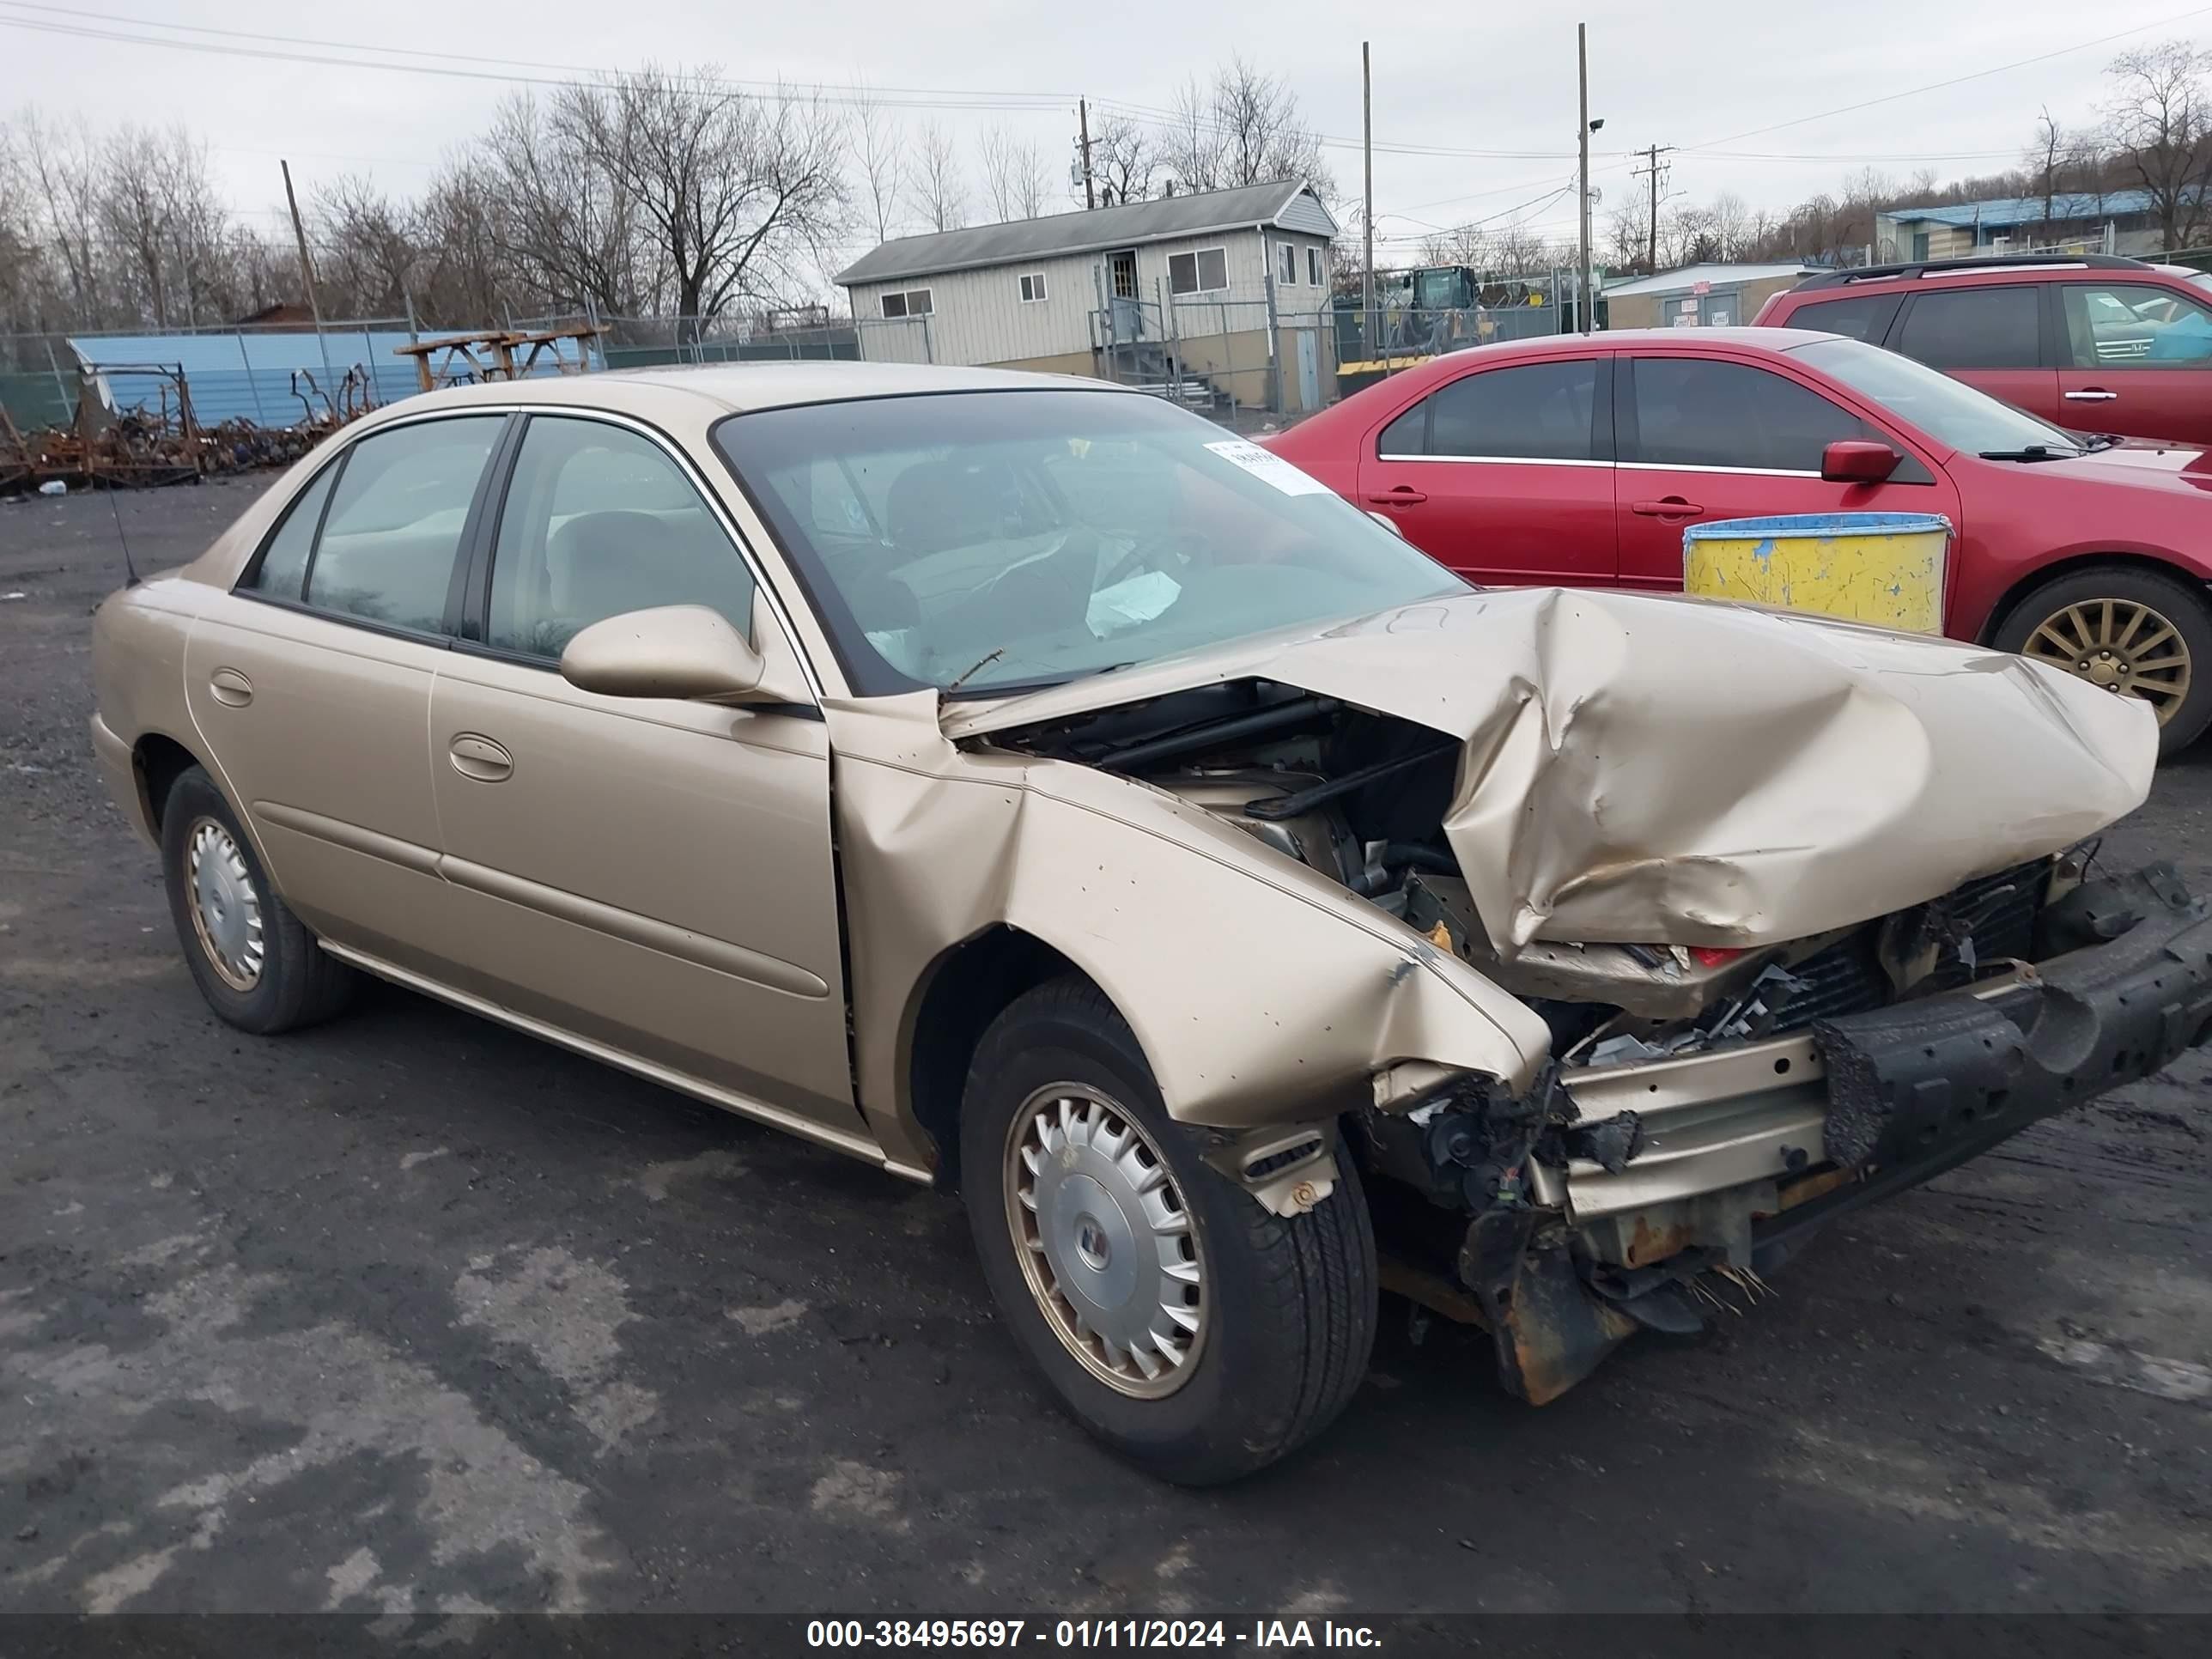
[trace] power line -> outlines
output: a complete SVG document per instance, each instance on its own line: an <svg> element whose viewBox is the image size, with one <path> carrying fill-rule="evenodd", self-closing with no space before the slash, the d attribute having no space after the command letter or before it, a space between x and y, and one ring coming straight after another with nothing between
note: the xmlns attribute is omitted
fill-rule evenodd
<svg viewBox="0 0 2212 1659"><path fill-rule="evenodd" d="M1804 115L1682 148L1686 150L1703 152L1728 143L1934 92L2094 48L2154 29L2182 22L2212 13L2212 4L2137 25L2100 37L1924 85L1875 97L1834 109Z"/></svg>
<svg viewBox="0 0 2212 1659"><path fill-rule="evenodd" d="M0 25L51 33L224 55L540 85L574 85L576 77L635 79L638 72L559 63L167 22L161 20L38 3L38 0L0 0L7 10L53 15L66 21L51 21L45 17L0 17ZM863 83L764 82L677 71L668 78L746 92L799 91L813 94L833 104L878 102L890 106L1054 113L1079 96L1073 93L874 87ZM1407 155L1480 159L1565 159L1567 152L1486 149L1377 141L1376 150ZM1109 99L1096 102L1145 125L1170 129L1192 124L1217 134L1231 130L1220 122L1129 100ZM206 41L136 34L87 27L83 21L215 37ZM332 52L407 58L422 61L403 64L315 55ZM1360 139L1316 134L1316 141L1330 148L1358 149ZM217 41L262 42L264 46L225 46Z"/></svg>
<svg viewBox="0 0 2212 1659"><path fill-rule="evenodd" d="M218 55L520 84L562 87L585 83L586 80L636 79L638 72L426 52L412 49L208 28L33 4L31 0L0 0L9 10L33 10L144 27L193 30L224 38L204 40L140 34L40 17L0 15L0 27ZM751 82L675 71L668 79L741 91L811 94L829 103L859 105L871 101L892 107L1055 113L1072 95L1055 93L877 88L842 83ZM331 52L372 52L446 60L438 62L390 63L369 58L331 56ZM262 46L228 44L232 39L278 43ZM468 64L517 66L507 69L457 67ZM519 72L523 68L554 70L550 76ZM317 48L313 51L279 50L279 46Z"/></svg>

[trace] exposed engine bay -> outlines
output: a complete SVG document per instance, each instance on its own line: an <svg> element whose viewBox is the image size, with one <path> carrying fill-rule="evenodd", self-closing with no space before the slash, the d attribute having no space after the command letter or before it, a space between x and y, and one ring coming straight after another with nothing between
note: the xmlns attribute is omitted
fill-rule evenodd
<svg viewBox="0 0 2212 1659"><path fill-rule="evenodd" d="M1536 935L1505 950L1445 831L1466 750L1438 730L1289 685L1246 678L994 733L995 744L1135 778L1204 809L1366 900L1525 1003L1550 1030L1552 1060L1525 1093L1463 1076L1377 1078L1375 1103L1340 1126L1371 1194L1388 1284L1427 1308L1491 1328L1506 1385L1538 1403L1561 1393L1636 1328L1693 1332L1725 1297L1763 1295L1763 1279L1814 1223L1970 1157L2039 1117L2156 1066L2212 1031L2212 922L2166 866L2119 878L2098 872L2094 842L1974 876L1945 893L1817 933L1741 946Z"/></svg>
<svg viewBox="0 0 2212 1659"><path fill-rule="evenodd" d="M1461 744L1419 725L1289 688L1248 681L1216 685L999 739L1009 745L1139 778L1218 815L1267 846L1339 882L1518 996L1547 1020L1560 1064L1595 1066L1692 1052L1714 1042L1770 1036L1923 991L1955 988L2031 954L2036 912L2080 879L2077 866L2043 859L1970 881L1942 898L1848 928L1754 948L1537 938L1510 955L1498 951L1441 824L1459 771Z"/></svg>

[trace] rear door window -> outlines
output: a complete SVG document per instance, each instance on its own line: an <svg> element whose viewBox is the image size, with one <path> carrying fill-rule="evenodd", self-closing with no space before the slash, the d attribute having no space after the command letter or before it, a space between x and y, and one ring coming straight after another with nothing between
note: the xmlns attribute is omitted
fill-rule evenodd
<svg viewBox="0 0 2212 1659"><path fill-rule="evenodd" d="M1468 374L1443 386L1387 428L1378 441L1379 454L1467 459L1587 461L1595 458L1593 434L1598 366L1594 358L1498 368Z"/></svg>
<svg viewBox="0 0 2212 1659"><path fill-rule="evenodd" d="M1862 295L1802 305L1791 311L1783 320L1784 326L1833 333L1877 345L1882 344L1898 311L1901 296L1897 294Z"/></svg>
<svg viewBox="0 0 2212 1659"><path fill-rule="evenodd" d="M240 584L241 587L274 598L296 601L301 599L307 562L331 486L339 469L337 465L326 465L295 500L264 549L256 568Z"/></svg>
<svg viewBox="0 0 2212 1659"><path fill-rule="evenodd" d="M2041 306L2039 290L2032 286L1969 288L1923 291L1912 295L1893 348L1933 367L1948 369L2035 368L2041 362Z"/></svg>
<svg viewBox="0 0 2212 1659"><path fill-rule="evenodd" d="M478 483L507 417L501 414L424 420L373 434L353 445L346 456L307 571L306 601L319 609L392 627L424 632L442 632L456 561Z"/></svg>

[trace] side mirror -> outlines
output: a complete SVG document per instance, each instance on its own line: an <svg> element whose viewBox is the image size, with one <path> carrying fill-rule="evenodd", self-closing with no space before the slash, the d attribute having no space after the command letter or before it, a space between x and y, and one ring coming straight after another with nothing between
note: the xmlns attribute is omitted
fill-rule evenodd
<svg viewBox="0 0 2212 1659"><path fill-rule="evenodd" d="M1370 509L1366 515L1401 539L1405 539L1405 533L1401 526L1389 516L1377 510Z"/></svg>
<svg viewBox="0 0 2212 1659"><path fill-rule="evenodd" d="M807 694L769 684L767 662L746 638L718 611L705 606L684 604L617 614L582 629L569 641L559 660L562 678L580 689L610 696L672 698L731 704L783 703L806 700Z"/></svg>
<svg viewBox="0 0 2212 1659"><path fill-rule="evenodd" d="M1887 443L1869 441L1841 441L1827 444L1822 455L1821 477L1826 482L1872 484L1887 481L1900 464L1903 457Z"/></svg>

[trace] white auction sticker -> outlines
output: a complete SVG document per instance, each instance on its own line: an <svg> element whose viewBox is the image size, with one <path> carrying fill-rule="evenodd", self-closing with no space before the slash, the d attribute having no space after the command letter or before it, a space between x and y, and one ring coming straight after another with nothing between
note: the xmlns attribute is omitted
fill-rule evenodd
<svg viewBox="0 0 2212 1659"><path fill-rule="evenodd" d="M1287 495L1329 494L1328 487L1273 453L1244 440L1236 439L1206 444L1206 447Z"/></svg>

